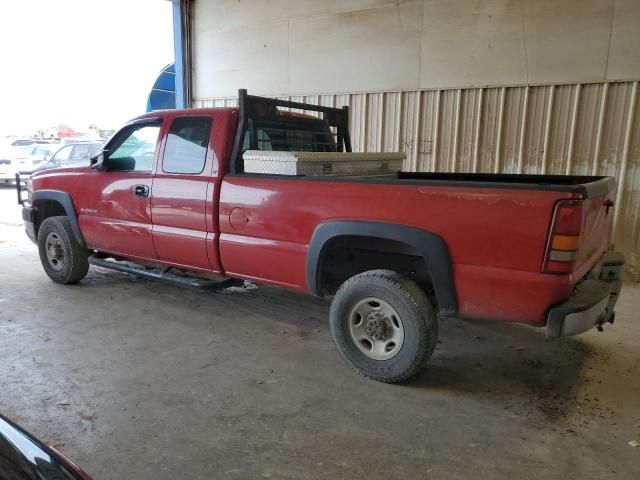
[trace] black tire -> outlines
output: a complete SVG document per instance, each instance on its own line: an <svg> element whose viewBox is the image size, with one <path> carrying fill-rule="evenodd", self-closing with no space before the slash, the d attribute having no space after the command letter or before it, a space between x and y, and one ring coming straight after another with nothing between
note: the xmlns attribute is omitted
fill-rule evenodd
<svg viewBox="0 0 640 480"><path fill-rule="evenodd" d="M373 270L355 276L346 281L338 290L332 302L330 310L330 328L333 340L339 352L348 365L361 375L374 380L387 383L396 383L407 379L415 374L423 367L434 351L438 335L437 319L429 299L421 288L414 282L396 272L385 270ZM363 321L358 313L353 314L355 309L372 297L381 300L392 307L400 318L403 331L403 342L391 359L373 359L364 353L350 332L350 322L357 322L356 317Z"/></svg>
<svg viewBox="0 0 640 480"><path fill-rule="evenodd" d="M88 252L78 244L72 232L69 220L66 216L54 216L44 220L40 226L38 233L38 245L41 262L46 273L55 282L65 284L77 283L86 276L89 268L88 257ZM48 251L60 253L56 258L50 258L54 255L48 255Z"/></svg>

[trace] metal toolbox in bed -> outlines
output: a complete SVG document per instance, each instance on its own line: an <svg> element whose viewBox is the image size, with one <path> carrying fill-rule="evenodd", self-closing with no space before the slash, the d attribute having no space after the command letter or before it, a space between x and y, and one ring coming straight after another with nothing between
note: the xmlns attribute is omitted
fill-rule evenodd
<svg viewBox="0 0 640 480"><path fill-rule="evenodd" d="M368 153L336 152L271 151L247 150L243 153L244 169L245 173L303 176L367 176L394 175L402 169L405 153Z"/></svg>

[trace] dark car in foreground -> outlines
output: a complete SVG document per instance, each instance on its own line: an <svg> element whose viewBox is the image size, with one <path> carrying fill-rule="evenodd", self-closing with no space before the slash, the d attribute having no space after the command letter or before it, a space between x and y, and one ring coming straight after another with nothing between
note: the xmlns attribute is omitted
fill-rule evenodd
<svg viewBox="0 0 640 480"><path fill-rule="evenodd" d="M4 416L0 415L0 480L91 480L90 476L80 468L76 466L62 454L53 448L45 444Z"/></svg>

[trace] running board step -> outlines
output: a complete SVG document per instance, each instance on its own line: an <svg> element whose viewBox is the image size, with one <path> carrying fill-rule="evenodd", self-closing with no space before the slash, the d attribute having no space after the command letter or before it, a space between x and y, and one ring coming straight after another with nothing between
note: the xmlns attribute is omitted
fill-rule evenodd
<svg viewBox="0 0 640 480"><path fill-rule="evenodd" d="M148 279L159 281L168 284L176 286L188 287L205 290L219 290L235 286L241 285L242 281L230 278L226 278L222 280L212 280L189 277L185 277L169 273L165 271L157 269L150 269L103 258L92 255L88 259L90 264L99 267L121 272Z"/></svg>

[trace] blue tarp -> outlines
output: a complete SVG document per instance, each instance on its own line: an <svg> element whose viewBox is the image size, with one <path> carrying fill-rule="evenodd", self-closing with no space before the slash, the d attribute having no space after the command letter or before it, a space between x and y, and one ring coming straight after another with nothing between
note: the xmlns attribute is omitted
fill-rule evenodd
<svg viewBox="0 0 640 480"><path fill-rule="evenodd" d="M176 64L172 63L163 68L155 82L148 98L146 111L149 112L156 110L167 109L176 109L176 99L175 84L176 80L175 65Z"/></svg>

